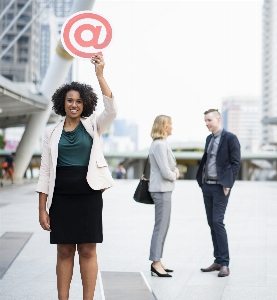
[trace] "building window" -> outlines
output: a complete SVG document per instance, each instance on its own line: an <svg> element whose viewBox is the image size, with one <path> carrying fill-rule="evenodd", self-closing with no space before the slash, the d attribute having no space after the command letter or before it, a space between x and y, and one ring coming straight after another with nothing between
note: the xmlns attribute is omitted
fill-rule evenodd
<svg viewBox="0 0 277 300"><path fill-rule="evenodd" d="M2 76L12 81L13 81L13 75L7 74L2 74Z"/></svg>
<svg viewBox="0 0 277 300"><path fill-rule="evenodd" d="M12 13L8 13L7 15L7 19L10 20L12 20L14 18L14 14Z"/></svg>
<svg viewBox="0 0 277 300"><path fill-rule="evenodd" d="M12 63L13 61L12 57L3 56L2 61L5 63Z"/></svg>

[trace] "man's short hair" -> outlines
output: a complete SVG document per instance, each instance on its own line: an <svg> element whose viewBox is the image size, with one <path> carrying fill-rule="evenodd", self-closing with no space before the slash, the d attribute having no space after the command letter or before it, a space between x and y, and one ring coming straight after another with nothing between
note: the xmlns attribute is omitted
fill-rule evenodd
<svg viewBox="0 0 277 300"><path fill-rule="evenodd" d="M216 115L221 116L221 115L218 110L219 109L210 109L206 111L205 110L204 115L206 115L210 113L214 113Z"/></svg>

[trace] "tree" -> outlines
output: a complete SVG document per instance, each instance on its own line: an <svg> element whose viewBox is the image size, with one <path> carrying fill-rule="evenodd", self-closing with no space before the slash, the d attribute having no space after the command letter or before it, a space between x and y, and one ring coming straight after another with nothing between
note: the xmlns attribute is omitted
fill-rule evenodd
<svg viewBox="0 0 277 300"><path fill-rule="evenodd" d="M5 147L6 141L5 143L4 138L1 134L0 136L0 149L4 149Z"/></svg>

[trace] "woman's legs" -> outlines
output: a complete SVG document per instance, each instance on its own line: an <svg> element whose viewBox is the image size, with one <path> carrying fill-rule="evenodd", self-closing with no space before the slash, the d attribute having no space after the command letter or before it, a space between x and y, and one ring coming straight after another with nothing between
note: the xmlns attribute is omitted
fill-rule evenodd
<svg viewBox="0 0 277 300"><path fill-rule="evenodd" d="M84 243L82 244L78 244L77 247L79 255L79 259L81 275L83 287L83 300L92 300L94 295L95 288L98 270L97 257L96 248L96 244L94 243Z"/></svg>
<svg viewBox="0 0 277 300"><path fill-rule="evenodd" d="M161 261L163 250L165 240L168 230L170 222L171 208L171 196L172 192L159 192L155 193L151 193L151 195L155 204L155 223L151 242L150 255L149 259L153 261L153 266L158 272L162 274L166 274L163 268Z"/></svg>
<svg viewBox="0 0 277 300"><path fill-rule="evenodd" d="M74 262L74 257L76 249L76 245L74 244L58 244L57 247L57 265L56 270L57 276L58 298L60 300L68 300L69 298L69 293L70 283L72 278Z"/></svg>
<svg viewBox="0 0 277 300"><path fill-rule="evenodd" d="M14 182L14 170L12 167L10 171L10 174L11 178L13 184Z"/></svg>
<svg viewBox="0 0 277 300"><path fill-rule="evenodd" d="M12 180L13 183L12 174L12 169L11 168L7 168L6 170L5 168L5 173L2 179L2 183L3 182L10 176Z"/></svg>

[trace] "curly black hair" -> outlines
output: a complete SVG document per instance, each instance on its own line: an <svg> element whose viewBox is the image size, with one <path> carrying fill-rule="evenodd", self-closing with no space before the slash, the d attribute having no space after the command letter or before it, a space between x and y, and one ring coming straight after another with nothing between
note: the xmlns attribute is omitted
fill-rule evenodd
<svg viewBox="0 0 277 300"><path fill-rule="evenodd" d="M95 110L97 103L98 98L96 94L94 93L93 89L90 85L84 84L77 82L72 82L69 84L65 84L58 88L52 96L53 108L53 109L57 115L65 116L66 115L65 110L65 100L67 92L72 91L70 90L78 91L83 102L83 106L84 108L81 117L89 117Z"/></svg>

